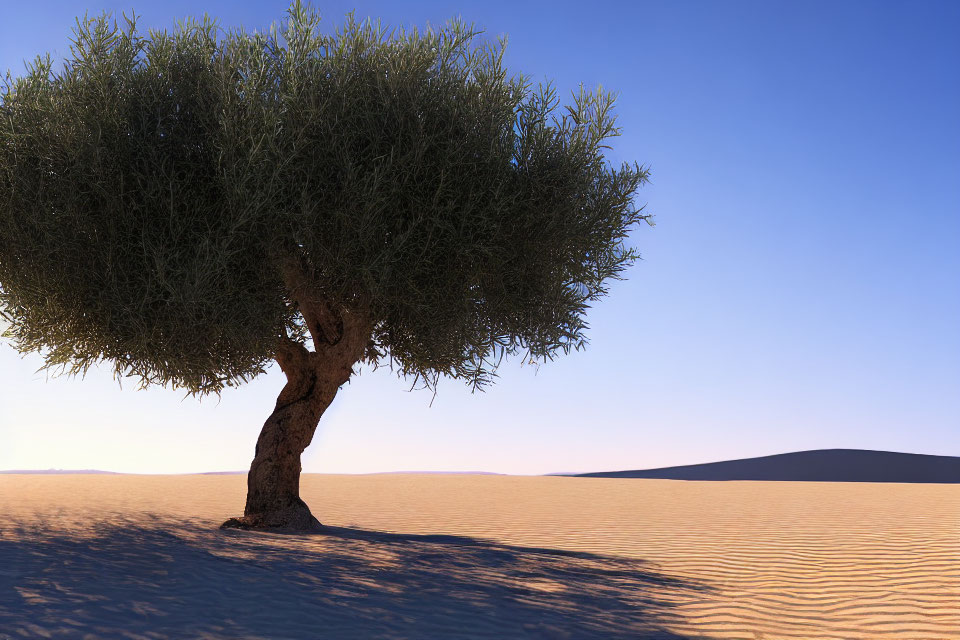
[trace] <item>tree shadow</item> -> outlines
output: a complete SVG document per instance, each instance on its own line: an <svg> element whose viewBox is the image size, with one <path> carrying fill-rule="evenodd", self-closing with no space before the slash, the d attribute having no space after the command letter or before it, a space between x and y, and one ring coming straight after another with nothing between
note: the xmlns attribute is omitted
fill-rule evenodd
<svg viewBox="0 0 960 640"><path fill-rule="evenodd" d="M328 526L322 534L298 536L238 531L211 531L209 524L176 522L156 518L152 524L106 525L96 530L58 531L46 526L7 528L0 537L0 640L24 637L164 638L374 639L489 638L625 638L675 640L686 637L667 630L675 598L708 588L661 575L641 561L580 552L514 546L461 536L398 534Z"/></svg>

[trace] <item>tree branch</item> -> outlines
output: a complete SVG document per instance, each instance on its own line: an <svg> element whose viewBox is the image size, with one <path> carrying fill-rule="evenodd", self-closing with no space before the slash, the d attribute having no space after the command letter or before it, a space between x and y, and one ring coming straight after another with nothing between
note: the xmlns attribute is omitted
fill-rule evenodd
<svg viewBox="0 0 960 640"><path fill-rule="evenodd" d="M319 351L325 346L334 346L342 340L344 329L342 313L337 313L328 302L319 298L315 293L317 286L304 259L294 253L283 257L281 261L282 276L291 298L297 305L305 320L313 340L315 349Z"/></svg>
<svg viewBox="0 0 960 640"><path fill-rule="evenodd" d="M286 375L288 380L292 379L305 368L310 366L311 352L298 341L283 335L279 340L279 344L276 354L276 359L282 370Z"/></svg>

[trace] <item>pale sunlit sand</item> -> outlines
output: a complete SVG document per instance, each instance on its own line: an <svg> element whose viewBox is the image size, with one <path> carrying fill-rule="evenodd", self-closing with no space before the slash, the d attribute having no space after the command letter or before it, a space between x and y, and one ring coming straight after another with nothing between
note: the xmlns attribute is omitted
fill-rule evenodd
<svg viewBox="0 0 960 640"><path fill-rule="evenodd" d="M572 638L904 639L960 639L960 485L672 481L668 480L434 475L304 476L302 495L330 531L329 535L297 536L217 530L219 523L243 510L245 476L0 476L0 638Z"/></svg>

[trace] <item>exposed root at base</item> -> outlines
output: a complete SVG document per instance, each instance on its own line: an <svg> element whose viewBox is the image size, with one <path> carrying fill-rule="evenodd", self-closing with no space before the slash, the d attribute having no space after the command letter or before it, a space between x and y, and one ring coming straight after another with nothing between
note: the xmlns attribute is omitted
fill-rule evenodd
<svg viewBox="0 0 960 640"><path fill-rule="evenodd" d="M220 526L220 529L235 529L269 531L287 533L306 533L319 532L323 530L323 525L307 510L291 509L286 511L263 514L252 514L237 518L230 518Z"/></svg>

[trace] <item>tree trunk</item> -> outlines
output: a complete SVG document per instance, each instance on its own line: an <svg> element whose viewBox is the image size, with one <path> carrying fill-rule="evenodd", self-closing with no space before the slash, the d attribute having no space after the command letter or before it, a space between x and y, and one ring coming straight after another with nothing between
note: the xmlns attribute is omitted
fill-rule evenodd
<svg viewBox="0 0 960 640"><path fill-rule="evenodd" d="M319 528L320 524L298 494L301 469L301 454L310 443L322 414L332 401L340 384L346 381L352 361L338 377L332 363L316 362L315 354L298 345L289 345L289 350L303 350L295 357L281 365L287 376L287 382L280 394L275 408L264 424L258 440L247 480L248 490L243 518L228 520L222 527L257 528L277 528L306 531ZM278 356L278 362L285 359Z"/></svg>
<svg viewBox="0 0 960 640"><path fill-rule="evenodd" d="M310 443L322 414L331 403L338 390L353 374L352 368L362 357L370 338L370 332L361 315L343 310L332 321L327 316L322 324L310 307L301 304L301 309L313 336L316 350L311 352L298 342L284 337L277 354L277 360L288 380L279 396L274 410L263 426L247 479L248 493L243 517L229 519L220 528L266 529L296 531L316 531L322 526L299 495L301 464L300 456Z"/></svg>

